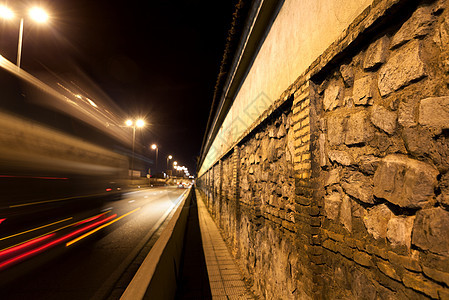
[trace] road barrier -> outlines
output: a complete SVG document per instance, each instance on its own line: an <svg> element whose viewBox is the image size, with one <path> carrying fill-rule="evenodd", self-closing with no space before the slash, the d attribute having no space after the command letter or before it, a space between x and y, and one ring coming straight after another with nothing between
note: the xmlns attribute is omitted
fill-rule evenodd
<svg viewBox="0 0 449 300"><path fill-rule="evenodd" d="M123 294L120 299L125 300L154 299L174 299L177 288L177 281L181 260L186 226L188 217L192 194L192 187L182 195L182 199L179 203L176 211L159 238L152 248Z"/></svg>

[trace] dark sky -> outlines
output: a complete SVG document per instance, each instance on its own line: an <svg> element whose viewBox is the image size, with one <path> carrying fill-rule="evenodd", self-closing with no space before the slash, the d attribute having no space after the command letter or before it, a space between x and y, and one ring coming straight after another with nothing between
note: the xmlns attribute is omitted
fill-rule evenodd
<svg viewBox="0 0 449 300"><path fill-rule="evenodd" d="M143 144L157 143L160 147L160 164L165 163L164 155L173 154L176 159L193 171L195 166L195 158L199 153L221 59L224 51L227 33L231 24L235 1L229 0L131 0L127 1L105 0L35 0L49 8L52 23L41 29L25 21L22 67L31 73L47 69L62 75L70 73L72 69L79 68L128 114L145 116L152 125L143 132L142 140ZM15 56L18 25L2 22L0 32L0 52L15 63ZM9 1L9 6L16 6L21 0Z"/></svg>

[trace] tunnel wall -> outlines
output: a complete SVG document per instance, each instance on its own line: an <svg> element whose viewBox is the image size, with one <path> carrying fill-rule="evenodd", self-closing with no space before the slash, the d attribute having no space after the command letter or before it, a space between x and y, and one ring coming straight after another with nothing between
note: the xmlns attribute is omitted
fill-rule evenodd
<svg viewBox="0 0 449 300"><path fill-rule="evenodd" d="M449 299L449 50L449 1L377 1L367 8L344 32L253 124L242 139L204 172L197 182L199 188L207 197L207 206L220 228L234 256L257 293L266 299L420 299L424 298Z"/></svg>

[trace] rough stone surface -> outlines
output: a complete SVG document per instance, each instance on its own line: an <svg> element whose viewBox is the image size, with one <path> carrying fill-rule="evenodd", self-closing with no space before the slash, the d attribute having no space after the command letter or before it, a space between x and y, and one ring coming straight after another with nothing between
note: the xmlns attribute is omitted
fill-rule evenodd
<svg viewBox="0 0 449 300"><path fill-rule="evenodd" d="M364 173L369 175L373 175L375 172L379 164L381 159L372 155L363 155L358 158L358 163L360 170Z"/></svg>
<svg viewBox="0 0 449 300"><path fill-rule="evenodd" d="M407 42L414 38L423 37L429 33L434 19L431 12L431 8L426 6L427 7L421 7L416 10L410 18L410 19L405 22L399 30L393 37L391 41L391 48L397 47Z"/></svg>
<svg viewBox="0 0 449 300"><path fill-rule="evenodd" d="M416 208L424 207L431 199L434 195L434 189L437 183L436 177L439 173L433 166L417 160L411 159L405 156L392 154L384 158L381 162L374 176L374 196L385 199L390 202L401 207Z"/></svg>
<svg viewBox="0 0 449 300"><path fill-rule="evenodd" d="M413 154L415 156L424 156L434 151L434 147L431 134L428 130L419 128L405 128L402 133L402 136L406 147L409 153Z"/></svg>
<svg viewBox="0 0 449 300"><path fill-rule="evenodd" d="M434 253L442 255L449 256L449 212L441 208L437 207L438 208L424 209L417 213L412 235L412 244L424 250L428 250Z"/></svg>
<svg viewBox="0 0 449 300"><path fill-rule="evenodd" d="M401 101L403 102L399 103L398 122L401 126L405 127L409 127L416 126L418 123L417 117L418 111L418 101L411 100L407 99L406 101Z"/></svg>
<svg viewBox="0 0 449 300"><path fill-rule="evenodd" d="M334 150L329 150L328 152L328 156L331 161L346 166L348 166L354 163L354 160L350 154L344 151Z"/></svg>
<svg viewBox="0 0 449 300"><path fill-rule="evenodd" d="M355 105L372 105L373 101L374 92L375 86L375 80L373 76L371 75L367 75L365 76L360 78L354 81L353 94L353 101Z"/></svg>
<svg viewBox="0 0 449 300"><path fill-rule="evenodd" d="M383 238L387 238L387 229L389 220L395 215L391 211L385 204L382 204L367 210L365 218L362 218L368 232L373 235L375 239Z"/></svg>
<svg viewBox="0 0 449 300"><path fill-rule="evenodd" d="M340 72L341 74L346 87L349 87L353 85L354 81L354 74L352 65L341 65L340 68Z"/></svg>
<svg viewBox="0 0 449 300"><path fill-rule="evenodd" d="M389 58L389 60L380 68L378 79L378 85L380 93L383 96L387 95L397 90L413 81L417 80L426 76L425 64L422 59L421 49L422 47L419 41L414 41L401 48Z"/></svg>
<svg viewBox="0 0 449 300"><path fill-rule="evenodd" d="M328 186L335 184L340 182L340 173L339 169L331 169L326 175L325 181L324 184L325 187Z"/></svg>
<svg viewBox="0 0 449 300"><path fill-rule="evenodd" d="M373 69L385 63L388 52L387 52L389 45L389 38L386 36L384 36L380 38L375 42L369 46L366 52L363 66L365 70Z"/></svg>
<svg viewBox="0 0 449 300"><path fill-rule="evenodd" d="M449 298L448 216L449 212L449 142L446 107L449 94L449 0L414 1L375 0L350 27L344 29L341 39L335 41L315 63L288 88L268 111L266 116L233 150L223 156L217 164L196 182L207 194L207 203L232 251L252 280L254 289L262 292L260 298L275 299L418 299L429 297ZM384 8L389 12L378 20ZM424 4L430 7L416 9Z"/></svg>
<svg viewBox="0 0 449 300"><path fill-rule="evenodd" d="M342 92L342 88L337 83L333 83L325 90L324 95L323 104L324 108L326 111L334 109L340 105L340 100Z"/></svg>
<svg viewBox="0 0 449 300"><path fill-rule="evenodd" d="M447 50L447 46L449 45L449 19L447 16L440 25L437 31L434 36L434 40L435 42L440 48L443 51Z"/></svg>
<svg viewBox="0 0 449 300"><path fill-rule="evenodd" d="M366 176L359 172L352 172L348 177L344 178L341 184L346 193L355 198L365 203L374 204L373 193L372 183L370 179Z"/></svg>
<svg viewBox="0 0 449 300"><path fill-rule="evenodd" d="M327 119L327 133L329 144L329 145L333 146L334 145L338 145L344 142L345 136L344 129L343 125L344 119L339 116L332 116Z"/></svg>
<svg viewBox="0 0 449 300"><path fill-rule="evenodd" d="M340 193L336 192L334 192L324 198L324 206L326 214L326 217L332 220L336 220L338 217L339 212L342 201Z"/></svg>
<svg viewBox="0 0 449 300"><path fill-rule="evenodd" d="M346 195L344 195L342 201L340 211L340 221L346 229L350 232L352 231L352 208L350 198Z"/></svg>
<svg viewBox="0 0 449 300"><path fill-rule="evenodd" d="M428 127L436 134L441 134L443 129L449 129L449 95L444 97L435 97L423 99L421 100L419 108L419 113L418 124Z"/></svg>
<svg viewBox="0 0 449 300"><path fill-rule="evenodd" d="M367 111L362 110L349 116L347 124L347 129L345 137L345 145L351 145L368 142L373 136L373 128L369 120L369 115Z"/></svg>
<svg viewBox="0 0 449 300"><path fill-rule="evenodd" d="M374 105L372 109L371 116L371 122L377 127L381 129L391 135L395 132L397 120L397 116L396 113L388 110L382 106L378 105Z"/></svg>
<svg viewBox="0 0 449 300"><path fill-rule="evenodd" d="M438 299L438 290L436 289L436 285L433 284L429 281L425 279L422 275L406 272L402 277L403 282L406 286L410 288L421 292L429 296L434 299Z"/></svg>
<svg viewBox="0 0 449 300"><path fill-rule="evenodd" d="M397 246L404 245L410 248L411 244L411 238L412 230L415 218L415 216L403 217L393 216L389 221L387 225L387 239L391 242L392 246Z"/></svg>
<svg viewBox="0 0 449 300"><path fill-rule="evenodd" d="M445 206L449 207L449 173L447 173L442 176L440 186L441 194L439 198L438 196L438 202Z"/></svg>

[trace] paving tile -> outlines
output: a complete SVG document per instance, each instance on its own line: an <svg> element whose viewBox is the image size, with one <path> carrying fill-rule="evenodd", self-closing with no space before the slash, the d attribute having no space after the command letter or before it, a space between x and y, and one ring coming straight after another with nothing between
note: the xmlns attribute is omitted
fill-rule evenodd
<svg viewBox="0 0 449 300"><path fill-rule="evenodd" d="M197 194L198 214L204 253L212 296L214 300L231 299L241 300L254 298L248 291L237 266L228 249L217 227L203 203L198 193Z"/></svg>

